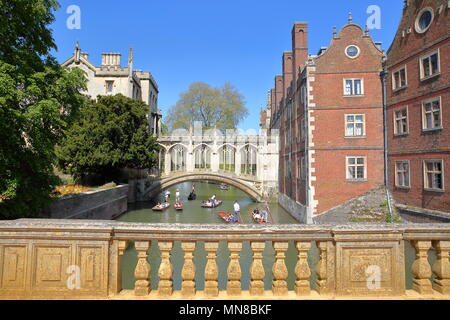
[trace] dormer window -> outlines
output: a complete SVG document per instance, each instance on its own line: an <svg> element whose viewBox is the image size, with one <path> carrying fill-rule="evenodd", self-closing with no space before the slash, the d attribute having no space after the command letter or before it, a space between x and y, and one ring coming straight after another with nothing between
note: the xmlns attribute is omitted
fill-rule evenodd
<svg viewBox="0 0 450 320"><path fill-rule="evenodd" d="M417 17L415 24L415 29L417 33L423 33L427 31L431 25L433 21L434 17L434 13L432 9L432 8L427 7L422 10Z"/></svg>

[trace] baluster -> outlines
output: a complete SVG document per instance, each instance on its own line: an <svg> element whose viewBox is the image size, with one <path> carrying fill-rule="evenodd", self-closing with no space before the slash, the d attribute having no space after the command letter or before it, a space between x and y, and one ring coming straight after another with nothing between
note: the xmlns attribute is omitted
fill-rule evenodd
<svg viewBox="0 0 450 320"><path fill-rule="evenodd" d="M230 261L227 272L228 276L227 292L229 296L237 296L241 295L241 278L242 274L239 259L240 255L239 255L242 248L242 243L238 242L228 242L228 248L230 252Z"/></svg>
<svg viewBox="0 0 450 320"><path fill-rule="evenodd" d="M173 268L170 259L171 255L171 251L173 247L173 242L159 242L158 245L161 252L161 262L159 270L158 275L160 279L158 287L158 294L162 296L168 296L172 295L173 291L173 283L172 279L173 273Z"/></svg>
<svg viewBox="0 0 450 320"><path fill-rule="evenodd" d="M264 267L262 262L263 256L263 252L265 248L265 242L253 242L251 245L253 253L253 261L250 270L251 278L250 291L250 295L255 296L260 296L264 295L264 282L265 274Z"/></svg>
<svg viewBox="0 0 450 320"><path fill-rule="evenodd" d="M320 252L320 254L319 261L316 267L317 275L317 282L316 280L317 287L317 291L321 294L323 294L327 289L327 263L328 257L327 253L328 243L326 242L317 242L317 246Z"/></svg>
<svg viewBox="0 0 450 320"><path fill-rule="evenodd" d="M128 241L124 240L113 240L113 244L110 248L110 259L111 267L110 274L111 280L109 286L109 291L110 295L114 295L120 293L122 290L122 259L125 252L128 246Z"/></svg>
<svg viewBox="0 0 450 320"><path fill-rule="evenodd" d="M296 245L298 252L298 261L295 269L295 273L297 277L297 280L295 284L295 288L296 294L300 296L303 295L310 295L311 292L309 279L311 275L311 271L308 262L308 253L311 248L311 242L297 242Z"/></svg>
<svg viewBox="0 0 450 320"><path fill-rule="evenodd" d="M210 297L215 297L219 295L218 282L218 275L219 277L218 266L216 260L217 255L216 254L220 243L214 242L205 242L205 249L207 253L207 263L205 269L205 294Z"/></svg>
<svg viewBox="0 0 450 320"><path fill-rule="evenodd" d="M194 296L196 292L195 275L195 266L193 260L193 253L196 246L196 242L182 242L182 248L184 252L184 264L182 270L182 288L181 292L183 297L189 297Z"/></svg>
<svg viewBox="0 0 450 320"><path fill-rule="evenodd" d="M421 294L433 294L432 283L431 285L430 277L432 276L432 272L431 267L428 260L428 252L431 246L431 241L412 241L413 244L416 250L416 259L412 266L412 272L415 277L413 280L413 289Z"/></svg>
<svg viewBox="0 0 450 320"><path fill-rule="evenodd" d="M442 294L446 295L450 295L450 263L449 259L450 255L450 241L433 241L433 246L436 250L437 254L437 261L433 264L432 270L435 274L436 278L434 281L434 288Z"/></svg>
<svg viewBox="0 0 450 320"><path fill-rule="evenodd" d="M147 296L151 291L149 278L151 269L150 270L150 265L147 260L148 255L148 251L150 247L150 241L135 241L135 247L137 251L138 255L138 260L137 265L135 271L135 296Z"/></svg>
<svg viewBox="0 0 450 320"><path fill-rule="evenodd" d="M274 278L272 291L275 296L283 296L288 294L287 280L288 276L288 271L285 262L285 253L288 249L289 243L285 242L275 242L273 245L276 252L276 260L273 267L273 274Z"/></svg>

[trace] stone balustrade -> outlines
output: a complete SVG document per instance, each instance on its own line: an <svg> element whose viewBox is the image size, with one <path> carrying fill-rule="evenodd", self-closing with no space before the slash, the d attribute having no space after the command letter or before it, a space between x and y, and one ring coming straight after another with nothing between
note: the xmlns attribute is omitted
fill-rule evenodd
<svg viewBox="0 0 450 320"><path fill-rule="evenodd" d="M442 299L450 299L450 225L365 225L323 226L298 225L274 226L244 225L240 226L214 225L177 225L128 223L105 221L31 220L0 221L0 299L226 299ZM137 256L134 268L134 290L122 290L123 256L133 241ZM226 268L226 287L219 287L218 245L225 241L229 256ZM243 268L240 262L243 246L248 241L252 250L250 268ZM293 243L296 251L295 269L290 271L286 264L286 253ZM183 262L179 267L172 264L175 242L181 242ZM405 258L405 245L409 241L416 251L415 261L409 267ZM196 250L200 243L204 244L206 266L196 265ZM153 271L149 259L153 249L157 247L160 263L157 269ZM273 249L273 268L263 267L267 256L263 254L267 248ZM412 288L407 291L405 272L413 273ZM308 258L313 248L317 248L317 262L312 265ZM430 250L436 251L436 260L431 266L427 255ZM181 277L181 290L174 290L174 277ZM268 275L272 275L271 290L264 281ZM196 283L198 273L204 274L204 283ZM157 287L152 289L152 281L157 283ZM245 284L243 278L250 280Z"/></svg>

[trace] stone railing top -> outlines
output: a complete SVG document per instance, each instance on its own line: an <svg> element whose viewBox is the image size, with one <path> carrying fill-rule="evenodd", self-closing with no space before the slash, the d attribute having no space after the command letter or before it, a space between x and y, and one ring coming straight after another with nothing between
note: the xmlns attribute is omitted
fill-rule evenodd
<svg viewBox="0 0 450 320"><path fill-rule="evenodd" d="M167 240L218 241L227 240L231 241L262 240L325 240L331 240L335 237L355 236L360 240L376 238L380 241L391 241L395 239L388 235L395 235L397 239L402 238L408 240L418 239L437 240L450 240L450 224L351 224L335 226L323 225L211 225L189 224L162 224L132 223L112 221L73 220L22 219L11 221L0 221L0 237L4 238L14 235L38 236L43 233L47 236L63 237L73 233L78 235L102 233L112 239L129 240L157 240L162 239Z"/></svg>

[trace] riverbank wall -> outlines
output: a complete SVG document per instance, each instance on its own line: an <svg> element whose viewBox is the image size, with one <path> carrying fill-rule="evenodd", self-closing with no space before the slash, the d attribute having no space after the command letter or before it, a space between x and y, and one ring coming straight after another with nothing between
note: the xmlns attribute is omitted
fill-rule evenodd
<svg viewBox="0 0 450 320"><path fill-rule="evenodd" d="M111 189L102 190L67 196L57 199L52 205L41 213L41 217L55 219L76 219L99 220L113 220L128 210L128 185L121 185Z"/></svg>

